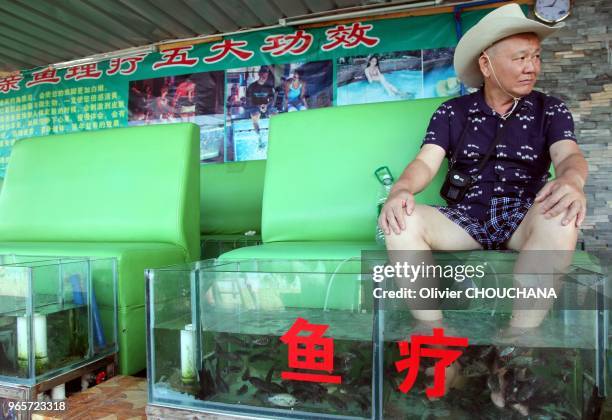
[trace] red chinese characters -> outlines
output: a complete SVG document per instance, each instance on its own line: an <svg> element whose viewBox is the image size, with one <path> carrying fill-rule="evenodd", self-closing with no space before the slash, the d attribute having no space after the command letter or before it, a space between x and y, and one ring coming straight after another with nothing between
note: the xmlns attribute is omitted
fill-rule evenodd
<svg viewBox="0 0 612 420"><path fill-rule="evenodd" d="M248 41L234 41L231 39L224 39L224 40L211 46L209 51L214 52L219 51L217 54L204 58L204 63L210 64L218 62L224 59L230 53L242 61L245 61L251 58L254 54L254 52L247 50L241 48L248 45Z"/></svg>
<svg viewBox="0 0 612 420"><path fill-rule="evenodd" d="M306 319L301 318L297 318L295 322L291 327L280 339L281 341L289 346L288 353L288 364L290 368L299 369L319 370L331 373L333 369L334 357L333 359L334 347L333 338L322 337L329 325L310 324ZM280 377L284 380L293 380L313 382L334 383L341 383L341 377L337 375L307 373L287 371L282 371ZM308 335L298 335L304 332L308 332Z"/></svg>
<svg viewBox="0 0 612 420"><path fill-rule="evenodd" d="M55 84L59 83L61 79L57 74L57 69L51 68L47 68L40 71L32 73L32 80L26 82L26 87L29 87L41 84Z"/></svg>
<svg viewBox="0 0 612 420"><path fill-rule="evenodd" d="M191 67L197 65L198 59L189 57L189 51L193 49L193 46L186 46L182 47L172 48L161 51L162 56L160 60L156 62L152 65L153 70L156 70L160 68L171 67Z"/></svg>
<svg viewBox="0 0 612 420"><path fill-rule="evenodd" d="M110 76L118 73L122 75L128 75L132 74L136 71L138 67L138 63L144 60L145 56L141 55L139 56L118 58L114 58L110 60L109 67L105 73ZM127 66L124 65L127 64Z"/></svg>
<svg viewBox="0 0 612 420"><path fill-rule="evenodd" d="M92 63L90 64L80 65L68 68L64 76L65 80L73 79L77 80L88 79L98 79L102 75L102 71L98 69L97 63Z"/></svg>
<svg viewBox="0 0 612 420"><path fill-rule="evenodd" d="M20 72L17 74L11 75L0 79L0 92L5 93L9 92L11 89L16 91L21 90L19 84L23 77Z"/></svg>
<svg viewBox="0 0 612 420"><path fill-rule="evenodd" d="M273 56L282 56L286 54L300 55L308 51L313 41L313 36L307 33L303 30L299 30L291 34L279 35L270 35L265 38L265 44L260 47L260 52L269 53Z"/></svg>
<svg viewBox="0 0 612 420"><path fill-rule="evenodd" d="M424 345L464 347L468 347L468 339L459 337L444 337L444 329L440 328L433 328L433 336L427 336L417 335L411 336L411 342L402 341L398 343L401 356L411 356L395 362L396 370L399 372L409 369L406 377L399 387L401 392L406 393L412 388L416 380L419 368L421 357L435 358L440 359L435 363L434 370L434 386L426 389L426 395L430 398L434 398L443 396L445 392L445 380L446 368L452 364L462 353L462 351L443 348L420 348Z"/></svg>
<svg viewBox="0 0 612 420"><path fill-rule="evenodd" d="M380 42L380 38L376 37L367 36L367 32L373 28L373 25L369 24L362 25L361 23L355 21L351 26L339 25L333 28L326 30L326 35L329 42L321 46L322 51L329 51L340 47L347 49L353 48L360 45L364 45L371 48Z"/></svg>

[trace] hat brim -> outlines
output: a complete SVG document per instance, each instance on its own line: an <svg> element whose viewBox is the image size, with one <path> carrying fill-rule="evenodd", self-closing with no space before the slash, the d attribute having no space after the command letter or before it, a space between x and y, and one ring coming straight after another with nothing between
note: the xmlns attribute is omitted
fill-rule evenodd
<svg viewBox="0 0 612 420"><path fill-rule="evenodd" d="M509 36L524 33L534 33L542 40L566 25L563 22L550 26L525 18L513 17L498 17L495 21L487 22L482 25L478 24L471 28L460 40L455 50L454 59L454 65L455 71L458 77L466 86L477 88L481 86L483 82L483 77L478 65L478 58L482 52L496 42Z"/></svg>

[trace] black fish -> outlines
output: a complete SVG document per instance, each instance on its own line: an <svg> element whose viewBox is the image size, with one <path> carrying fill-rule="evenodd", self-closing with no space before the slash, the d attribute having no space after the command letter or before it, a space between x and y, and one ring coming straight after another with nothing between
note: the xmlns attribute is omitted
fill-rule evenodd
<svg viewBox="0 0 612 420"><path fill-rule="evenodd" d="M247 367L244 372L241 378L244 382L245 381L250 377L250 371L249 367Z"/></svg>
<svg viewBox="0 0 612 420"><path fill-rule="evenodd" d="M268 397L270 394L269 392L262 390L258 389L253 395L254 395L254 397L263 402L266 402Z"/></svg>
<svg viewBox="0 0 612 420"><path fill-rule="evenodd" d="M293 382L293 390L304 390L314 395L322 395L327 394L327 388L317 383L309 382Z"/></svg>
<svg viewBox="0 0 612 420"><path fill-rule="evenodd" d="M240 356L238 354L227 352L221 348L221 347L217 342L215 345L215 350L219 358L227 359L228 360L232 361L236 361L240 360Z"/></svg>
<svg viewBox="0 0 612 420"><path fill-rule="evenodd" d="M242 340L235 336L231 334L224 333L220 333L218 339L219 337L220 341L227 342L243 347L247 344Z"/></svg>
<svg viewBox="0 0 612 420"><path fill-rule="evenodd" d="M501 385L499 375L495 373L490 375L489 376L487 380L487 385L489 389L493 392L499 392L501 389Z"/></svg>
<svg viewBox="0 0 612 420"><path fill-rule="evenodd" d="M361 409L365 411L371 404L370 399L360 394L353 394L352 397L356 400L359 405Z"/></svg>
<svg viewBox="0 0 612 420"><path fill-rule="evenodd" d="M6 367L10 366L10 362L4 350L4 347L1 343L0 345L0 367Z"/></svg>
<svg viewBox="0 0 612 420"><path fill-rule="evenodd" d="M230 392L229 391L229 387L222 378L221 371L219 368L219 362L217 359L217 365L215 377L215 383L218 391L224 393Z"/></svg>
<svg viewBox="0 0 612 420"><path fill-rule="evenodd" d="M274 394L277 393L286 393L285 389L276 383L268 382L256 377L248 377L248 381L259 390Z"/></svg>
<svg viewBox="0 0 612 420"><path fill-rule="evenodd" d="M331 404L337 408L343 410L347 408L346 403L339 398L329 393L326 397Z"/></svg>
<svg viewBox="0 0 612 420"><path fill-rule="evenodd" d="M238 395L242 395L246 393L248 389L248 386L245 384L237 390L236 394Z"/></svg>
<svg viewBox="0 0 612 420"><path fill-rule="evenodd" d="M271 382L274 370L274 367L272 366L267 373L265 380L265 381L270 383Z"/></svg>
<svg viewBox="0 0 612 420"><path fill-rule="evenodd" d="M242 367L241 366L231 365L227 365L226 367L222 369L222 375L225 376L226 376L232 373L236 373L241 371L242 369Z"/></svg>
<svg viewBox="0 0 612 420"><path fill-rule="evenodd" d="M537 381L534 377L534 380L524 382L520 385L516 396L516 400L521 403L523 403L530 399L535 393L537 389L536 381Z"/></svg>
<svg viewBox="0 0 612 420"><path fill-rule="evenodd" d="M250 362L267 361L271 361L275 359L269 355L268 352L262 352L260 353L249 356L249 360Z"/></svg>
<svg viewBox="0 0 612 420"><path fill-rule="evenodd" d="M211 395L215 394L215 384L211 374L204 366L199 372L199 390L197 396L199 399L204 400Z"/></svg>

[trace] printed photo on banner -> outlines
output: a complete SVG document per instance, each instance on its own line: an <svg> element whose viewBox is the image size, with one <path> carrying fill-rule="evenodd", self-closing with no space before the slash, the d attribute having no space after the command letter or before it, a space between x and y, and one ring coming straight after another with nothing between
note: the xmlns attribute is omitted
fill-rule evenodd
<svg viewBox="0 0 612 420"><path fill-rule="evenodd" d="M267 153L269 119L273 115L284 112L304 111L309 109L332 106L332 61L326 60L316 62L255 66L228 70L226 74L226 91L228 95L226 100L227 134L225 148L226 161L237 161L266 159Z"/></svg>
<svg viewBox="0 0 612 420"><path fill-rule="evenodd" d="M369 103L423 98L423 75L421 50L411 51L392 52L362 56L341 57L337 59L337 94L336 105L343 105Z"/></svg>
<svg viewBox="0 0 612 420"><path fill-rule="evenodd" d="M128 108L129 120L128 125L160 124L182 122L192 122L200 126L200 161L206 163L224 161L223 149L224 137L223 91L224 71L216 71L164 77L130 82Z"/></svg>
<svg viewBox="0 0 612 420"><path fill-rule="evenodd" d="M454 96L460 94L460 84L456 76L453 63L454 48L441 48L435 49L423 50L423 69L424 91L424 97L437 97Z"/></svg>

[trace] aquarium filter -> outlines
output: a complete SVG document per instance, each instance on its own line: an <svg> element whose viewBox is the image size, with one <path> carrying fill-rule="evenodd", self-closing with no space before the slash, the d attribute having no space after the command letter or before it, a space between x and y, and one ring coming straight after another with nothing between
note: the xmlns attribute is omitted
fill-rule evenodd
<svg viewBox="0 0 612 420"><path fill-rule="evenodd" d="M34 314L33 318L34 342L34 348L37 365L42 364L46 364L48 360L47 341L47 320L45 315L38 314ZM18 360L21 367L27 366L29 353L28 324L28 316L17 317Z"/></svg>
<svg viewBox="0 0 612 420"><path fill-rule="evenodd" d="M195 382L196 377L195 358L195 350L194 346L195 338L195 332L192 324L187 324L180 332L181 379L183 383L188 384Z"/></svg>

